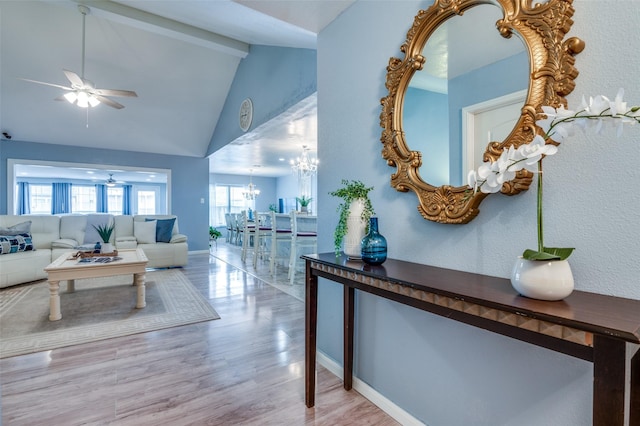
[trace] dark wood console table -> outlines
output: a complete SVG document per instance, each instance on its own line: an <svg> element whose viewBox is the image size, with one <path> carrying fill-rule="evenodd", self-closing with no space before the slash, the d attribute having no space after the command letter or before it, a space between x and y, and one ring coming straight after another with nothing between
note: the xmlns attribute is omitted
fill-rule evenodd
<svg viewBox="0 0 640 426"><path fill-rule="evenodd" d="M594 371L593 392L593 425L622 426L624 422L626 363L626 342L640 344L640 301L577 291L563 301L547 302L530 299L518 295L507 279L462 272L390 259L380 266L370 266L358 261L350 261L345 257L336 257L334 252L302 256L306 263L306 286L305 391L306 405L311 408L315 403L315 380L318 276L344 285L344 388L349 391L352 387L354 315L354 297L356 289L500 334L592 362ZM640 350L636 350L630 362L630 402L629 425L640 426Z"/></svg>

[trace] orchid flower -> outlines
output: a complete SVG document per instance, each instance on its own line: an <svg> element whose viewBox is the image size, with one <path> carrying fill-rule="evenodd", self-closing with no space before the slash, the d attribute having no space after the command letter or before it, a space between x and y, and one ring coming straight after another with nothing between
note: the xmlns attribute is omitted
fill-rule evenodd
<svg viewBox="0 0 640 426"><path fill-rule="evenodd" d="M588 102L583 95L581 109L577 111L566 109L562 105L557 108L542 105L542 113L545 117L536 121L536 125L543 131L544 135L536 135L529 143L514 147L505 148L497 160L485 162L476 170L471 170L468 174L468 184L474 194L479 191L483 193L495 193L500 191L503 184L515 178L516 172L524 169L538 174L537 210L538 250L525 250L523 257L530 260L565 260L571 253L574 248L563 248L545 247L543 241L542 200L542 158L553 155L559 150L556 145L546 143L551 139L559 144L579 130L593 129L597 134L601 133L606 122L610 121L616 128L617 137L621 136L625 124L633 125L640 122L640 106L629 107L623 99L624 90L620 89L613 101L602 95L589 98Z"/></svg>

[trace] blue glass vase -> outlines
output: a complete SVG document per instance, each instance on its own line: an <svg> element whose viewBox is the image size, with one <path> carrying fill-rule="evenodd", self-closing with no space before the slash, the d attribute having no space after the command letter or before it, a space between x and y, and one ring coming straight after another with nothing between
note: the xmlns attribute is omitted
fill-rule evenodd
<svg viewBox="0 0 640 426"><path fill-rule="evenodd" d="M386 238L379 233L378 228L378 221L377 217L371 217L370 220L368 234L361 240L361 257L364 262L371 265L380 265L387 259L387 243Z"/></svg>

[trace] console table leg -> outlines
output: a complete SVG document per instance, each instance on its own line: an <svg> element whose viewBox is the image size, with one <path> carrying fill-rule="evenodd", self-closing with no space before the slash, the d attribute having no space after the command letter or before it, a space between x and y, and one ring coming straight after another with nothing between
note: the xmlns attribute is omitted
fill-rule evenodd
<svg viewBox="0 0 640 426"><path fill-rule="evenodd" d="M594 335L594 360L593 364L594 374L593 405L593 426L624 426L625 386L626 342L599 335Z"/></svg>
<svg viewBox="0 0 640 426"><path fill-rule="evenodd" d="M59 285L59 281L49 281L50 301L50 310L49 321L56 321L62 319L60 307Z"/></svg>
<svg viewBox="0 0 640 426"><path fill-rule="evenodd" d="M631 360L631 378L630 401L630 417L629 426L640 426L640 349L638 349Z"/></svg>
<svg viewBox="0 0 640 426"><path fill-rule="evenodd" d="M343 379L343 385L345 390L352 390L353 362L353 354L354 348L353 344L354 332L354 288L348 286L344 286L344 319L344 332L343 337L344 341L343 356L344 360Z"/></svg>
<svg viewBox="0 0 640 426"><path fill-rule="evenodd" d="M306 261L306 292L305 297L306 301L305 306L305 401L307 407L313 407L315 403L315 383L316 361L316 341L317 319L317 300L318 280L317 276L312 275L309 261Z"/></svg>

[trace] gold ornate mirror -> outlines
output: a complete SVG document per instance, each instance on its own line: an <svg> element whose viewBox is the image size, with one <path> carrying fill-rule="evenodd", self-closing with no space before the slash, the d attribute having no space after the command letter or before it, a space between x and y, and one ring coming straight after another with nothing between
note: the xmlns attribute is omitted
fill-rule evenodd
<svg viewBox="0 0 640 426"><path fill-rule="evenodd" d="M470 104L459 93L469 94L475 105L481 95L487 101L501 96L503 90L522 84L522 90L505 96L511 99L517 93L522 94L519 108L502 141L489 141L480 161L496 160L506 147L528 143L538 131L535 122L542 105L555 106L566 105L565 96L573 91L578 73L574 66L574 55L584 50L584 42L576 37L564 39L572 24L572 0L436 0L429 9L419 11L400 49L406 56L402 59L392 57L387 68L386 84L389 94L381 99L382 155L390 167L397 168L391 177L391 185L400 192L415 191L419 200L418 210L425 219L441 223L458 224L467 223L479 213L478 206L487 194L481 193L470 195L468 186L453 186L469 170L463 170L470 162L462 158L467 151L459 137L462 132L462 110ZM476 52L487 43L483 42L477 48L470 47L474 38L483 39L474 34L470 24L477 24L479 20L475 14L479 7L493 9L488 16L497 12L498 19L486 24L499 34L500 38L519 46L509 46L497 62L490 63L489 54L482 54L474 71L460 74L440 85L446 93L457 90L457 94L445 97L446 106L440 103L425 110L415 107L428 101L416 102L410 93L417 87L424 90L417 82L423 69L446 58L445 69L456 61L450 57L456 49L446 45L451 35L465 33L465 52ZM404 127L412 115L414 121L442 121L440 114L448 107L444 116L453 117L445 132L435 129L410 131ZM528 189L533 175L524 169L511 181L504 184L501 190L502 194L513 195ZM446 163L448 159L449 164L443 174L452 176L442 184L429 173L436 163ZM518 61L518 50L522 50L520 63L529 62L518 73L512 64ZM483 75L488 76L475 87L466 85L465 80L472 81ZM441 150L443 144L449 157L443 160L435 154ZM439 146L432 139L444 133L446 140ZM487 92L487 87L496 87L500 96ZM475 16L460 26L465 13ZM435 158L423 166L423 158L431 155ZM438 92L433 97L442 98ZM455 140L447 135L457 135ZM425 181L422 176L430 176Z"/></svg>

